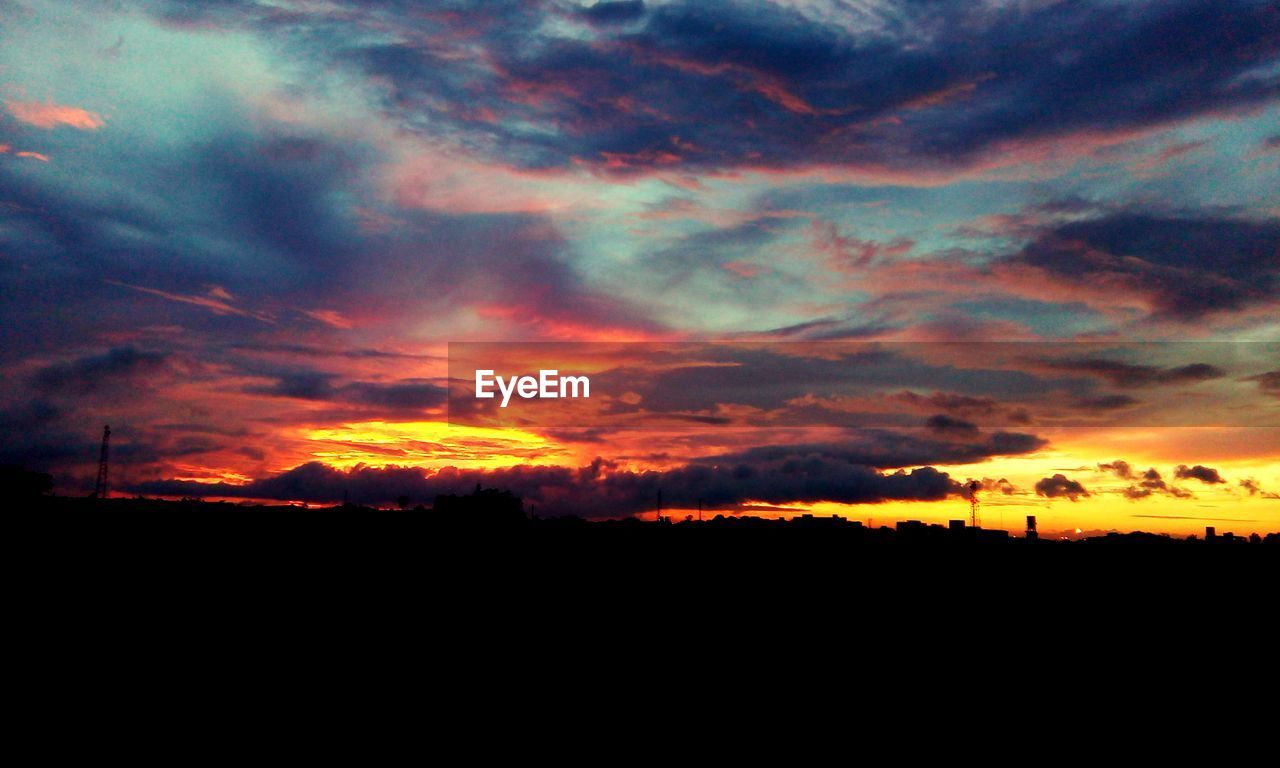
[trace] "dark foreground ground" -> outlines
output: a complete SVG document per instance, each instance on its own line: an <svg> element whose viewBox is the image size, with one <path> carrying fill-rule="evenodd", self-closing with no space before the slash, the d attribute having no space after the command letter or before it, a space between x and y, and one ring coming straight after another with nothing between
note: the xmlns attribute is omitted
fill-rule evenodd
<svg viewBox="0 0 1280 768"><path fill-rule="evenodd" d="M1055 633L1083 634L1081 616L1089 615L1098 635L1078 638L1084 647L1112 634L1111 621L1142 625L1182 616L1210 629L1227 620L1263 619L1280 571L1280 538L1192 541L1139 533L1071 541L1030 541L998 532L952 531L935 525L869 529L850 521L723 518L702 523L531 519L515 509L470 508L465 500L448 509L377 510L353 506L309 509L133 499L86 500L47 497L15 505L0 520L0 545L17 599L50 623L74 621L87 633L127 633L181 616L196 634L238 626L237 644L275 627L305 621L310 631L360 635L391 622L406 636L431 638L496 623L512 647L562 626L588 627L578 643L593 644L592 627L613 626L607 648L630 649L632 632L657 634L646 642L694 648L699 632L723 625L765 624L775 634L816 627L838 647L850 637L881 637L886 630L946 649L965 648L964 626L1010 624L1013 637L1032 642L1031 622L1056 625Z"/></svg>

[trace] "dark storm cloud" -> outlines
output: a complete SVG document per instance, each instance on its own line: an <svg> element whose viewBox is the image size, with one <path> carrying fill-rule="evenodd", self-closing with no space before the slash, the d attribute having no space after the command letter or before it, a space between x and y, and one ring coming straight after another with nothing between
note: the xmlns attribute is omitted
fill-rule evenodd
<svg viewBox="0 0 1280 768"><path fill-rule="evenodd" d="M111 186L103 187L99 176L87 171L83 183L57 186L56 176L20 177L0 164L0 199L8 203L0 244L16 269L0 269L0 290L13 299L0 306L0 319L13 335L2 354L20 355L98 337L108 322L111 330L186 322L193 328L207 328L210 311L220 316L216 329L240 341L261 333L270 313L243 311L235 302L204 295L213 286L225 286L240 300L280 312L286 299L296 298L306 307L308 298L342 291L347 261L360 253L333 191L350 182L350 158L335 146L297 137L276 137L292 148L280 159L263 150L279 147L277 139L234 133L159 150L143 142L133 149L128 170L93 166L102 159L90 153L87 170L111 175Z"/></svg>
<svg viewBox="0 0 1280 768"><path fill-rule="evenodd" d="M1179 479L1193 479L1198 480L1206 484L1222 484L1226 482L1220 475L1217 469L1212 468L1201 465L1196 465L1192 467L1185 465L1179 465L1175 470L1174 476Z"/></svg>
<svg viewBox="0 0 1280 768"><path fill-rule="evenodd" d="M335 190L354 187L361 152L350 146L316 136L224 134L202 147L196 147L183 161L198 184L208 189L226 229L256 256L258 277L276 284L304 280L313 284L323 277L332 280L335 270L350 266L347 255L359 247L346 212L335 201ZM270 259L261 264L263 255Z"/></svg>
<svg viewBox="0 0 1280 768"><path fill-rule="evenodd" d="M1169 218L1136 213L1118 213L1097 218L1064 224L1048 229L1005 263L1038 270L1054 283L1129 292L1148 298L1157 317L1190 321L1213 312L1229 311L1273 301L1280 296L1280 221L1254 221L1226 218ZM1161 382L1161 377L1188 380L1215 377L1217 371L1196 366L1170 371L1098 370L1129 386Z"/></svg>
<svg viewBox="0 0 1280 768"><path fill-rule="evenodd" d="M244 390L250 394L308 400L327 400L335 396L333 382L335 375L326 373L309 371L280 373L271 384L248 387Z"/></svg>
<svg viewBox="0 0 1280 768"><path fill-rule="evenodd" d="M597 2L578 11L579 14L594 23L605 24L634 21L642 17L645 12L645 5L643 0L614 0Z"/></svg>
<svg viewBox="0 0 1280 768"><path fill-rule="evenodd" d="M1061 474L1056 474L1051 477L1043 478L1035 483L1034 489L1037 495L1052 498L1066 497L1074 502L1080 497L1086 497L1090 495L1083 485L1077 481L1072 480Z"/></svg>
<svg viewBox="0 0 1280 768"><path fill-rule="evenodd" d="M0 463L52 472L61 491L84 492L93 486L92 470L99 455L102 423L74 408L38 399L0 410ZM113 421L112 459L127 465L139 466L165 458L199 453L212 448L215 442L202 436L167 435L157 438L136 432L129 420ZM63 394L73 407L85 393L70 391Z"/></svg>
<svg viewBox="0 0 1280 768"><path fill-rule="evenodd" d="M904 391L891 398L916 407L926 407L937 408L953 413L984 415L990 415L999 410L999 404L994 398L969 396L945 392L935 392L929 396L924 396L911 391Z"/></svg>
<svg viewBox="0 0 1280 768"><path fill-rule="evenodd" d="M976 404L994 397L1031 397L1048 394L1071 383L1068 378L1040 378L1024 371L996 368L961 368L944 362L934 363L912 355L920 350L908 345L887 344L868 349L854 343L847 346L805 343L781 350L751 343L685 347L656 345L636 350L637 355L645 354L648 363L670 363L655 371L623 366L593 377L602 391L635 391L643 396L642 407L658 413L711 411L720 403L734 403L765 409L783 408L792 400L805 396L866 395L909 387L916 390L943 386L953 395L977 398ZM942 397L938 403L960 405L966 402ZM661 354L670 349L677 353L669 358ZM839 415L828 412L827 421ZM977 410L964 414L976 418Z"/></svg>
<svg viewBox="0 0 1280 768"><path fill-rule="evenodd" d="M395 383L354 382L342 389L343 396L351 402L399 411L413 411L437 408L443 405L447 399L447 390L442 386L419 380L407 380Z"/></svg>
<svg viewBox="0 0 1280 768"><path fill-rule="evenodd" d="M131 347L121 347L110 350L106 353L48 366L37 372L34 378L34 384L38 391L84 394L111 387L126 386L145 389L152 378L165 369L170 356L163 353L142 351Z"/></svg>
<svg viewBox="0 0 1280 768"><path fill-rule="evenodd" d="M347 498L360 503L387 504L404 495L418 503L430 504L439 493L469 493L478 484L510 491L543 514L575 514L586 517L621 516L655 508L660 493L664 506L731 507L748 500L781 503L828 501L848 503L873 503L896 499L939 500L959 491L959 485L946 474L930 467L886 473L868 467L810 454L756 465L713 466L697 464L666 471L600 473L599 468L576 468L523 466L491 470L459 470L450 468L428 475L417 469L394 467L379 468L358 467L346 472L315 462L245 485L205 485L183 481L159 481L137 484L135 491L152 494L218 496L328 502Z"/></svg>
<svg viewBox="0 0 1280 768"><path fill-rule="evenodd" d="M250 364L245 372L251 374L265 374L274 379L271 383L246 387L244 391L250 394L267 396L368 406L387 413L416 412L445 405L448 390L441 386L422 379L406 379L394 382L352 381L338 384L340 377L336 374L311 370L293 370L271 371L269 367L256 370Z"/></svg>
<svg viewBox="0 0 1280 768"><path fill-rule="evenodd" d="M966 437L976 436L979 432L977 424L941 414L929 417L926 421L926 425L929 429L942 434L948 434Z"/></svg>
<svg viewBox="0 0 1280 768"><path fill-rule="evenodd" d="M1081 132L1126 132L1189 117L1261 104L1280 93L1276 80L1257 73L1280 54L1280 11L1262 0L1189 0L1183 2L1015 4L904 2L849 15L848 27L773 4L701 1L645 5L620 1L579 7L546 3L456 3L431 14L397 2L335 4L286 11L259 3L162 3L158 12L171 21L254 28L320 59L358 68L388 87L387 107L411 129L435 132L448 125L467 145L488 147L506 160L533 167L566 166L578 161L622 171L682 167L787 166L822 164L917 166L961 163L996 145ZM579 21L592 31L590 35L552 35L547 21Z"/></svg>
<svg viewBox="0 0 1280 768"><path fill-rule="evenodd" d="M938 500L962 492L958 482L928 463L972 463L1003 455L1028 453L1045 445L1045 441L1030 434L996 433L971 442L957 442L919 434L859 429L842 442L765 446L690 460L686 465L662 471L626 471L602 458L583 468L521 466L491 470L460 470L449 468L431 474L412 468L355 468L347 473L315 462L243 485L201 485L171 480L137 484L135 491L151 494L221 496L330 502L342 499L345 491L354 502L389 503L403 495L427 504L439 493L467 493L478 483L515 493L542 513L593 516L623 515L654 508L660 492L665 506L731 507L750 500L774 504L818 502L871 503L892 500ZM1016 491L1006 480L992 481L991 488L1007 495Z"/></svg>
<svg viewBox="0 0 1280 768"><path fill-rule="evenodd" d="M42 430L36 433L0 433L0 462L37 470L47 471L73 462L83 466L96 459L99 442L65 431ZM66 477L55 474L60 487L67 487Z"/></svg>
<svg viewBox="0 0 1280 768"><path fill-rule="evenodd" d="M959 464L980 462L998 456L1027 454L1045 446L1047 441L1035 435L1000 431L981 435L973 440L945 439L919 431L896 431L867 429L853 431L846 440L839 442L781 446L764 446L749 448L742 451L704 458L701 462L718 464L751 463L779 461L794 455L819 456L827 459L885 469L937 464Z"/></svg>
<svg viewBox="0 0 1280 768"><path fill-rule="evenodd" d="M78 451L85 443L58 429L58 422L63 413L58 406L44 399L34 399L0 409L0 463L13 464L30 468L44 470L61 460L77 456Z"/></svg>
<svg viewBox="0 0 1280 768"><path fill-rule="evenodd" d="M1119 387L1132 388L1177 383L1204 381L1223 377L1225 373L1220 369L1209 364L1197 363L1167 368L1127 363L1120 361L1096 358L1058 360L1044 364L1048 369L1086 373L1100 377Z"/></svg>
<svg viewBox="0 0 1280 768"><path fill-rule="evenodd" d="M38 428L55 420L61 415L60 408L44 399L38 399L25 402L6 409L0 410L0 432L5 433L28 434L34 429Z"/></svg>
<svg viewBox="0 0 1280 768"><path fill-rule="evenodd" d="M1119 356L1169 361L1192 360L1206 353L1206 346L1174 343L1025 343L947 344L884 342L836 344L805 341L791 344L752 342L658 342L629 345L600 358L591 344L556 348L561 370L575 370L575 359L591 355L593 392L601 396L596 405L573 414L574 426L624 428L684 419L749 426L923 427L955 434L976 434L976 427L1017 427L1034 423L1067 425L1156 422L1204 423L1222 399L1213 382L1227 375L1216 366L1198 362L1147 365L1119 361ZM509 409L471 397L471 381L455 377L451 415L471 425L568 427L553 410L517 402ZM491 343L453 346L457 370L520 370L518 362L543 353L541 345ZM1204 408L1163 408L1170 396L1142 388L1203 383ZM1234 416L1235 423L1258 423L1254 417Z"/></svg>
<svg viewBox="0 0 1280 768"><path fill-rule="evenodd" d="M94 275L168 290L252 275L253 280L231 285L233 291L268 294L294 281L312 279L353 249L350 221L336 201L335 191L351 186L361 153L348 145L310 136L232 131L170 147L139 146L133 153L128 174L113 182L131 193L91 186L47 188L36 179L13 176L0 167L0 196L17 206L11 210L22 237L13 239L18 259L34 248L57 263L69 262ZM191 241L213 235L238 245L238 249L205 250Z"/></svg>

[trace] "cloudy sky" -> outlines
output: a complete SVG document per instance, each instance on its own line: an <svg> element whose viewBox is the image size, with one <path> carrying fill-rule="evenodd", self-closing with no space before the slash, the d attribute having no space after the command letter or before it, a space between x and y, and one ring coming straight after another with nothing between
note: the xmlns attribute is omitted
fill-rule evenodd
<svg viewBox="0 0 1280 768"><path fill-rule="evenodd" d="M1280 112L1280 7L1242 0L1123 2L856 0L545 2L48 2L0 0L0 461L51 471L66 494L91 490L102 424L112 424L115 491L325 502L342 498L381 503L486 483L515 489L546 513L627 514L651 510L658 490L674 508L704 502L722 510L805 509L879 520L962 517L961 483L983 480L987 522L1015 528L1031 513L1048 529L1280 530ZM552 422L446 424L447 342L609 342L610 353L565 352L613 383L589 418ZM974 365L978 342L1032 343ZM634 414L657 417L640 430L615 421Z"/></svg>

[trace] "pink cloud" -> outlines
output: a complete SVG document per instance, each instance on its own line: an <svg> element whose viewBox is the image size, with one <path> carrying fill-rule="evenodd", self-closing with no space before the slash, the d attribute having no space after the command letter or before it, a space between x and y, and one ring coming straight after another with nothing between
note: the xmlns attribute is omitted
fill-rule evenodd
<svg viewBox="0 0 1280 768"><path fill-rule="evenodd" d="M354 324L339 312L332 310L304 310L303 314L315 320L331 327L344 330L353 328Z"/></svg>
<svg viewBox="0 0 1280 768"><path fill-rule="evenodd" d="M582 184L584 176L581 172L547 171L525 171L505 165L486 163L460 152L433 147L414 147L384 169L382 184L398 207L469 213L547 213L563 210L578 210L599 205L599 200L590 187ZM392 222L374 220L362 215L360 224L376 230Z"/></svg>
<svg viewBox="0 0 1280 768"><path fill-rule="evenodd" d="M907 238L897 238L886 243L859 239L851 236L842 236L834 224L826 221L814 220L812 226L814 249L828 259L836 270L846 272L862 270L876 263L897 258L911 251L915 244L914 240Z"/></svg>
<svg viewBox="0 0 1280 768"><path fill-rule="evenodd" d="M162 298L172 301L201 307L219 315L232 315L250 318L269 323L274 323L273 319L265 313L246 310L233 306L226 301L216 298L212 295L197 295L177 294L161 290L110 280L105 280L108 284L115 285Z"/></svg>
<svg viewBox="0 0 1280 768"><path fill-rule="evenodd" d="M105 124L103 118L96 113L81 108L56 104L49 102L37 102L5 101L5 107L19 121L42 129L51 129L61 126L67 126L83 130L96 130Z"/></svg>
<svg viewBox="0 0 1280 768"><path fill-rule="evenodd" d="M742 278L747 279L753 278L761 274L765 269L759 265L739 260L737 261L732 261L721 264L722 268Z"/></svg>
<svg viewBox="0 0 1280 768"><path fill-rule="evenodd" d="M654 53L636 46L623 44L620 48L638 62L658 64L681 72L694 74L710 78L724 77L741 90L753 92L780 107L795 114L810 116L836 116L846 114L853 108L825 109L817 108L791 89L780 79L751 67L727 62L708 63L669 53Z"/></svg>
<svg viewBox="0 0 1280 768"><path fill-rule="evenodd" d="M994 74L989 73L974 80L953 85L908 100L900 105L899 109L903 111L912 111L925 109L950 103L967 97L973 93L980 82L993 78Z"/></svg>
<svg viewBox="0 0 1280 768"><path fill-rule="evenodd" d="M1209 143L1205 140L1198 140L1167 145L1160 150L1136 161L1129 166L1134 175L1140 178L1147 178L1159 175L1171 164L1179 159L1203 149Z"/></svg>

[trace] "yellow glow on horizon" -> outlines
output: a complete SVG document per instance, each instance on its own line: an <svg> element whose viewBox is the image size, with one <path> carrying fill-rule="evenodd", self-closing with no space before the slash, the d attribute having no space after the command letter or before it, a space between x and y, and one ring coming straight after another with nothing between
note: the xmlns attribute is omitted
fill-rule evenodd
<svg viewBox="0 0 1280 768"><path fill-rule="evenodd" d="M431 469L447 466L489 469L522 464L557 464L569 458L566 451L551 440L533 433L511 428L490 428L453 425L443 422L398 422L373 421L347 424L335 427L304 430L301 437L310 442L310 454L314 459L344 470L360 465L378 467L390 465L419 467Z"/></svg>
<svg viewBox="0 0 1280 768"><path fill-rule="evenodd" d="M1280 531L1280 500L1248 492L1238 484L1243 478L1256 479L1266 491L1280 491L1280 457L1264 444L1259 454L1244 458L1216 447L1238 443L1257 434L1228 434L1202 430L1188 436L1171 430L1134 430L1132 434L1118 434L1113 430L1108 433L1061 432L1053 436L1052 446L1036 453L962 465L933 465L959 482L975 479L1009 480L1017 490L1009 495L993 490L980 494L982 527L1002 528L1018 535L1025 527L1026 515L1035 515L1043 535L1142 530L1178 535L1201 534L1207 525L1241 534ZM430 470L446 467L496 469L525 464L577 467L590 463L600 446L578 445L520 429L463 426L434 421L396 422L370 421L300 431L305 456L346 471L356 466L410 466ZM789 518L803 514L836 515L876 526L892 526L901 519L946 525L949 520L969 519L968 500L955 497L937 501L890 501L870 504L745 502L740 510L704 509L704 520L723 513ZM1191 498L1177 498L1162 492L1137 500L1126 498L1123 491L1135 482L1098 469L1099 462L1127 459L1136 474L1155 467L1168 484L1192 493ZM1076 499L1042 497L1034 491L1037 480L1059 474L1080 482L1090 494ZM1219 469L1228 482L1214 485L1173 478L1175 465L1204 463ZM614 444L615 452L639 452L650 433ZM628 471L665 468L634 459L622 465ZM663 513L677 520L697 515L697 509L669 509ZM1192 453L1184 448L1189 442L1202 448ZM651 520L652 511L638 515Z"/></svg>

